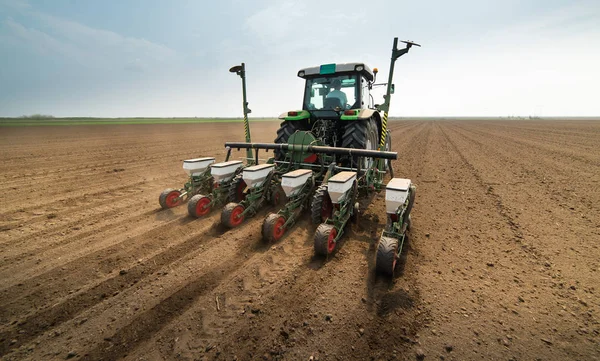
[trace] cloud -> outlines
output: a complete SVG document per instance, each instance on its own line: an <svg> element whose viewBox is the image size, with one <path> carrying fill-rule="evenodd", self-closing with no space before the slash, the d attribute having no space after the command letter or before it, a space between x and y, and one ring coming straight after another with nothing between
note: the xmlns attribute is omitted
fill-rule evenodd
<svg viewBox="0 0 600 361"><path fill-rule="evenodd" d="M587 36L592 35L598 35L600 31L599 23L600 19L600 5L588 5L581 3L576 3L545 12L515 24L503 27L494 33L490 34L490 40L497 42L506 42L505 38L514 41L533 42L547 44L559 39L572 38L581 35Z"/></svg>
<svg viewBox="0 0 600 361"><path fill-rule="evenodd" d="M28 28L12 19L11 17L2 22L2 26L10 36L4 35L3 40L14 45L26 47L41 55L60 54L71 58L78 56L78 50L73 46L63 42L44 32L32 28Z"/></svg>
<svg viewBox="0 0 600 361"><path fill-rule="evenodd" d="M145 72L145 67L141 60L138 58L135 59L125 64L124 69L128 71L139 73L141 73Z"/></svg>
<svg viewBox="0 0 600 361"><path fill-rule="evenodd" d="M0 0L0 11L4 9L5 10L11 10L22 11L27 10L31 8L31 5L25 0Z"/></svg>
<svg viewBox="0 0 600 361"><path fill-rule="evenodd" d="M298 30L297 26L299 22L307 16L305 6L302 2L286 1L262 9L247 18L246 22L246 26L259 37L262 42L266 44L276 43L286 38Z"/></svg>
<svg viewBox="0 0 600 361"><path fill-rule="evenodd" d="M19 14L23 21L19 22L9 17L1 23L6 33L2 36L2 41L34 52L38 54L58 56L66 63L77 64L86 68L99 69L107 69L124 68L128 70L137 69L156 68L167 63L172 63L178 61L178 53L168 47L142 38L124 36L115 32L96 28L34 10L25 1L9 0L0 0L19 10ZM24 22L34 23L34 26L25 26Z"/></svg>
<svg viewBox="0 0 600 361"><path fill-rule="evenodd" d="M123 55L129 55L133 54L139 56L152 58L159 61L168 60L176 55L175 51L163 45L154 43L142 38L127 37L111 31L94 28L72 21L41 13L35 13L34 16L49 27L52 31L66 41L78 46L81 49L90 52L97 52L114 51Z"/></svg>
<svg viewBox="0 0 600 361"><path fill-rule="evenodd" d="M261 50L280 57L292 53L291 48L295 52L294 57L303 51L306 56L306 52L315 53L315 49L324 48L331 50L349 44L349 34L362 26L366 26L366 17L361 12L342 12L338 5L318 0L306 0L304 1L291 1L277 2L257 11L246 19L245 26L253 36L257 38L262 46ZM353 0L347 0L343 6L348 9L353 9Z"/></svg>

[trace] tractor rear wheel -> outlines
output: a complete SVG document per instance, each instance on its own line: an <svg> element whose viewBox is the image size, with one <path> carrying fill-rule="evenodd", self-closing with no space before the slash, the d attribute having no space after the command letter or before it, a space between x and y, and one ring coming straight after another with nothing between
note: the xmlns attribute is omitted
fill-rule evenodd
<svg viewBox="0 0 600 361"><path fill-rule="evenodd" d="M377 251L376 262L376 271L379 273L385 274L389 276L393 276L395 267L397 263L398 257L398 240L388 237L382 236L379 243Z"/></svg>
<svg viewBox="0 0 600 361"><path fill-rule="evenodd" d="M273 143L287 143L290 136L299 130L305 130L304 121L286 121L282 122L278 131L277 132L277 136ZM274 154L275 160L283 160L285 156L285 152L278 150L274 150Z"/></svg>
<svg viewBox="0 0 600 361"><path fill-rule="evenodd" d="M337 235L337 229L332 225L323 223L318 226L314 238L314 246L315 254L319 256L326 256L332 253L335 248L336 243L335 239Z"/></svg>
<svg viewBox="0 0 600 361"><path fill-rule="evenodd" d="M379 133L377 124L374 118L353 121L346 125L342 139L342 147L345 148L363 149L370 150L377 150L379 142ZM359 157L348 157L343 161L343 165L348 167L352 166L356 167ZM370 167L374 160L371 158L362 158L361 168L366 169Z"/></svg>
<svg viewBox="0 0 600 361"><path fill-rule="evenodd" d="M333 214L333 205L329 196L327 189L327 184L318 187L312 200L311 207L311 219L313 224L320 224L324 222L327 218L331 218Z"/></svg>
<svg viewBox="0 0 600 361"><path fill-rule="evenodd" d="M242 224L245 218L243 214L244 208L242 205L235 203L228 203L222 211L221 216L221 223L229 228L234 228Z"/></svg>
<svg viewBox="0 0 600 361"><path fill-rule="evenodd" d="M179 196L181 195L181 191L169 188L164 190L159 197L159 204L161 205L162 209L166 209L175 207L183 203L183 200Z"/></svg>
<svg viewBox="0 0 600 361"><path fill-rule="evenodd" d="M286 230L284 226L286 220L283 216L274 213L270 213L265 219L263 223L262 232L263 240L270 243L277 242L284 235Z"/></svg>
<svg viewBox="0 0 600 361"><path fill-rule="evenodd" d="M386 132L386 136L384 148L383 150L386 151L391 151L391 142L392 140L391 133L388 129ZM385 165L384 170L387 171L392 165L391 160L388 159L383 161Z"/></svg>
<svg viewBox="0 0 600 361"><path fill-rule="evenodd" d="M246 195L244 192L247 186L243 178L243 174L241 173L236 175L231 182L228 192L228 201L231 202L238 203L245 199Z"/></svg>
<svg viewBox="0 0 600 361"><path fill-rule="evenodd" d="M188 214L193 217L198 218L207 215L211 210L211 198L200 194L196 194L190 199L188 203Z"/></svg>

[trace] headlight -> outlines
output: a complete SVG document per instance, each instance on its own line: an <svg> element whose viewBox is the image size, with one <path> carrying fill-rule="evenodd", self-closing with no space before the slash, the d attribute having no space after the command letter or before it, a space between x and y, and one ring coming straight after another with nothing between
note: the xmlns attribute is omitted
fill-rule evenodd
<svg viewBox="0 0 600 361"><path fill-rule="evenodd" d="M299 71L298 73L298 77L304 77L305 73L304 71Z"/></svg>
<svg viewBox="0 0 600 361"><path fill-rule="evenodd" d="M364 66L360 65L356 66L355 69L356 71L360 71L364 70Z"/></svg>

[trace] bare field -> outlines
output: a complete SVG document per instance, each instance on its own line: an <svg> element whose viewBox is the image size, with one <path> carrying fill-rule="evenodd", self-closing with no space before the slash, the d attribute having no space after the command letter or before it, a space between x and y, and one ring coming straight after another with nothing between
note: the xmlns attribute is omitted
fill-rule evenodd
<svg viewBox="0 0 600 361"><path fill-rule="evenodd" d="M0 357L4 360L254 360L403 360L532 360L600 360L600 121L391 121L393 148L401 157L394 165L396 176L411 178L418 188L410 240L394 280L374 276L375 247L385 221L383 194L376 196L358 224L350 227L334 255L327 260L313 258L313 226L304 218L279 244L262 245L259 232L266 210L235 230L226 231L217 224L218 212L202 220L188 218L185 206L161 211L157 199L163 188L181 186L186 179L181 160L202 156L225 157L223 142L243 140L243 129L240 123L156 125L122 125L0 128ZM251 125L253 141L273 141L278 122L259 122Z"/></svg>

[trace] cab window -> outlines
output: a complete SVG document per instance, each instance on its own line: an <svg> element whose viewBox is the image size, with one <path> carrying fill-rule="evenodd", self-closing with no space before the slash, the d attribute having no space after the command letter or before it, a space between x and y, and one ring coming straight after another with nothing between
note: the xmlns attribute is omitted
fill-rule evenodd
<svg viewBox="0 0 600 361"><path fill-rule="evenodd" d="M310 110L318 110L327 109L327 105L333 103L325 99L333 97L343 99L345 94L346 105L340 103L344 110L361 106L356 104L359 97L360 88L357 75L343 75L328 77L323 77L307 79L306 84L304 104L303 109ZM343 95L339 94L333 85L339 85Z"/></svg>

